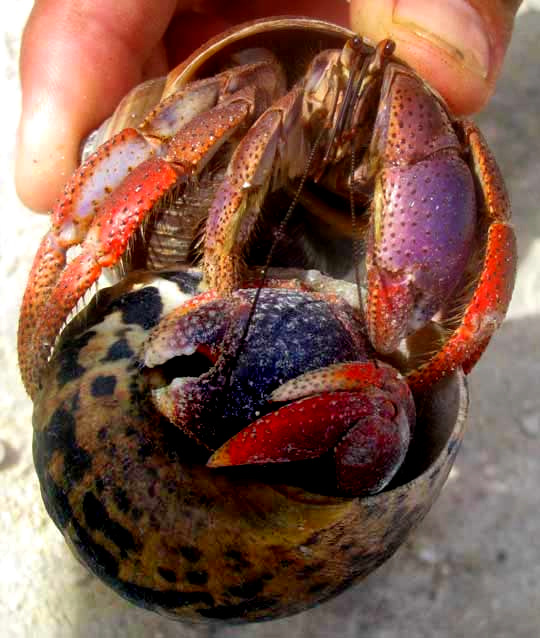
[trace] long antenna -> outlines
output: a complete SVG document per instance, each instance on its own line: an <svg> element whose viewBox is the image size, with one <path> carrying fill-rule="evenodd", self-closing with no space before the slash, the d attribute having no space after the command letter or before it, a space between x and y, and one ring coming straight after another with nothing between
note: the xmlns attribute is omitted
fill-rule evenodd
<svg viewBox="0 0 540 638"><path fill-rule="evenodd" d="M229 387L233 371L244 349L259 299L267 279L268 272L272 262L273 257L277 247L284 237L285 230L296 207L308 176L317 150L320 144L324 131L321 129L310 151L304 171L293 198L286 213L279 224L275 237L268 252L266 260L261 272L261 278L257 286L254 298L237 348L235 354L227 368L226 375L226 382L224 388L224 395Z"/></svg>

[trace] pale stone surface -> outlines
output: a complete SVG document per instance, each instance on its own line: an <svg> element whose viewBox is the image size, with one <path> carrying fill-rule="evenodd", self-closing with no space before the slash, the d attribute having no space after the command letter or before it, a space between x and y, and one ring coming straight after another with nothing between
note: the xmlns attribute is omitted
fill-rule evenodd
<svg viewBox="0 0 540 638"><path fill-rule="evenodd" d="M538 69L540 30L540 2L529 0L518 20L514 40L496 96L479 120L497 155L511 191L520 249L520 266L515 297L506 323L470 379L472 401L468 436L443 494L424 523L392 560L363 583L330 603L290 619L243 628L203 629L182 626L129 606L84 571L71 555L42 507L31 457L30 404L19 382L15 354L15 336L18 307L32 256L48 221L27 211L17 201L11 181L14 135L18 111L17 53L22 26L32 3L28 0L1 6L0 78L2 101L1 129L5 152L0 155L0 203L3 227L0 237L0 275L3 310L0 320L0 567L0 633L7 638L48 637L63 638L190 637L201 636L277 638L327 637L397 638L402 636L454 638L462 637L527 638L540 634L540 520L538 490L540 483L540 400L538 396L540 369L540 162L538 148L540 133Z"/></svg>

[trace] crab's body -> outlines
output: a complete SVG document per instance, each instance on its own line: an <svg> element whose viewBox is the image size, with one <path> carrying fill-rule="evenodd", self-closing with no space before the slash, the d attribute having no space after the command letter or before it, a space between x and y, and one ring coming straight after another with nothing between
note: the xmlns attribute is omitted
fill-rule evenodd
<svg viewBox="0 0 540 638"><path fill-rule="evenodd" d="M415 520L425 513L450 467L462 424L451 434L447 421L427 464L416 459L411 442L416 410L412 394L456 392L455 378L433 390L443 377L472 368L507 310L515 276L515 244L507 196L496 163L475 125L453 119L445 105L416 74L393 58L394 43L386 40L373 49L340 27L303 19L275 19L241 27L210 42L164 82L135 91L122 105L137 128L122 128L117 117L97 134L107 140L79 168L53 211L51 227L36 256L21 310L19 350L23 382L35 402L36 462L50 514L91 568L131 600L178 615L251 619L281 615L320 601L370 570L391 554ZM354 243L362 239L366 245L365 314L359 306L360 293L342 295L343 284L325 277L308 277L287 271L269 280L267 266L324 268L335 277L358 266ZM56 341L69 314L105 268L121 264L124 270L145 269L99 297ZM131 117L132 103L157 92L154 109ZM339 500L310 494L302 489L349 497L382 493L370 499ZM79 244L82 251L70 261L68 251ZM420 418L420 441L430 417ZM411 456L420 467L404 470ZM243 545L251 538L258 546L252 551ZM296 488L275 488L282 479ZM417 479L410 492L404 477ZM444 329L432 331L435 316ZM201 264L197 275L188 267Z"/></svg>

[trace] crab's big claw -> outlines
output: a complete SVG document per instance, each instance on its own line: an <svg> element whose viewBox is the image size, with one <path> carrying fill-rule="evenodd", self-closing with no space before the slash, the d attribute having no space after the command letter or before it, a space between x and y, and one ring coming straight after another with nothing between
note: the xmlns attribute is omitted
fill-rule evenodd
<svg viewBox="0 0 540 638"><path fill-rule="evenodd" d="M376 493L387 485L403 462L409 443L414 420L414 405L406 383L395 370L375 362L355 362L339 364L306 374L283 385L274 392L272 398L283 399L321 390L324 385L329 391L299 399L259 419L226 442L209 460L208 465L214 467L254 464L269 464L308 460L327 456L332 462L334 478L333 485L340 494L355 496Z"/></svg>
<svg viewBox="0 0 540 638"><path fill-rule="evenodd" d="M459 158L444 156L401 169L393 168L383 172L379 187L381 194L377 201L370 245L368 265L368 298L370 334L375 348L382 353L394 352L402 339L424 326L445 303L461 280L472 250L476 217L474 187L469 170Z"/></svg>
<svg viewBox="0 0 540 638"><path fill-rule="evenodd" d="M371 208L372 218L367 255L367 324L371 340L378 353L389 353L397 349L401 340L418 330L438 314L447 321L448 338L436 354L408 376L409 385L417 390L428 387L458 366L469 372L506 314L514 283L516 263L515 235L509 223L510 207L503 180L494 158L476 126L468 121L453 122L441 102L433 99L430 89L409 70L398 65L389 65L384 81L371 145L369 165L362 165L357 172L358 181L375 174L375 191Z"/></svg>
<svg viewBox="0 0 540 638"><path fill-rule="evenodd" d="M200 295L164 318L147 341L141 359L151 376L152 398L157 409L171 421L209 450L215 450L238 431L276 406L268 401L271 393L286 382L299 377L307 370L312 371L352 359L365 358L369 349L357 314L344 302L329 303L325 296L300 290L266 288L261 291L254 313L250 313L256 292L252 289L239 289L226 298L210 293ZM248 332L244 335L248 319L250 323Z"/></svg>

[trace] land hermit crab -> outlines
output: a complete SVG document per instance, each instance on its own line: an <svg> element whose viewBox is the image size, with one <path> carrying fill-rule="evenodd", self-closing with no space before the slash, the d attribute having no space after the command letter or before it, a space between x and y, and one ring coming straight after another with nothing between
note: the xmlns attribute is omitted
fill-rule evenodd
<svg viewBox="0 0 540 638"><path fill-rule="evenodd" d="M504 316L514 283L515 249L508 199L496 163L475 125L453 119L442 100L410 69L394 58L391 40L372 47L342 27L304 18L278 18L246 24L215 38L164 79L136 88L86 146L84 159L52 213L51 228L38 250L22 305L19 334L20 367L25 386L34 402L34 455L46 508L76 553L89 568L131 602L181 619L251 621L287 615L322 601L361 578L390 556L429 508L447 477L463 431L466 396L462 371L469 372ZM68 316L102 273L115 265L122 281L100 292L66 327ZM356 270L356 283L343 281Z"/></svg>

